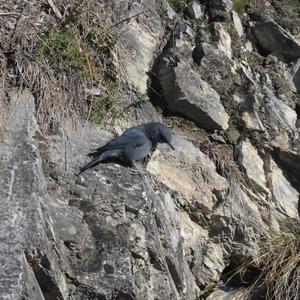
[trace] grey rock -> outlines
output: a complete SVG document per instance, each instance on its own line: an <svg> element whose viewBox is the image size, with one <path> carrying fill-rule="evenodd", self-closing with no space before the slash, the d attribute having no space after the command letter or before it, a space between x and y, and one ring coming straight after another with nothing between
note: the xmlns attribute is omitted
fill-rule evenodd
<svg viewBox="0 0 300 300"><path fill-rule="evenodd" d="M176 13L166 0L161 0L157 1L157 6L159 7L159 11L161 11L163 17L167 16L170 20L174 19L174 18L176 15Z"/></svg>
<svg viewBox="0 0 300 300"><path fill-rule="evenodd" d="M241 118L245 123L245 125L248 129L257 131L264 132L265 130L265 128L262 123L256 111L245 111L244 113L243 111Z"/></svg>
<svg viewBox="0 0 300 300"><path fill-rule="evenodd" d="M255 87L256 91L260 92L260 85L258 81L256 80L255 75L252 71L250 67L249 66L245 64L241 64L242 71L247 80Z"/></svg>
<svg viewBox="0 0 300 300"><path fill-rule="evenodd" d="M266 179L265 175L264 166L263 160L259 157L257 150L254 148L250 142L246 140L247 141L242 141L237 147L237 159L241 165L244 169L248 177L255 183L264 190L267 191Z"/></svg>
<svg viewBox="0 0 300 300"><path fill-rule="evenodd" d="M244 257L255 258L258 235L265 231L267 227L265 220L269 217L266 209L262 210L260 205L266 203L264 196L237 182L229 182L219 174L213 162L192 143L176 134L173 141L176 151L170 151L165 143L158 146L145 170L139 169L138 174L114 163L99 166L79 177L73 175L84 161L87 150L110 140L113 135L89 123L84 127L66 122L56 134L47 136L45 141L37 142L34 137L38 129L34 116L34 98L29 94L24 94L16 100L16 104L10 112L23 123L7 123L5 142L0 148L3 168L0 176L2 198L11 200L5 204L5 211L0 211L2 223L0 231L2 238L0 259L5 261L5 271L10 274L10 284L0 285L1 291L9 299L18 299L18 295L25 293L25 299L43 299L50 288L54 298L67 299L71 294L73 299L112 299L126 295L130 299L194 299L206 291L202 289L217 283L228 261L229 253L240 259ZM40 274L48 274L46 281L42 281ZM10 221L14 221L19 231L15 231ZM14 259L10 260L12 248L15 254ZM11 185L12 174L17 185ZM237 179L233 175L230 180Z"/></svg>
<svg viewBox="0 0 300 300"><path fill-rule="evenodd" d="M300 60L296 60L298 61L288 70L287 70L286 74L289 81L294 92L300 92Z"/></svg>
<svg viewBox="0 0 300 300"><path fill-rule="evenodd" d="M245 51L251 52L252 50L253 52L253 46L250 40L247 40L245 44Z"/></svg>
<svg viewBox="0 0 300 300"><path fill-rule="evenodd" d="M244 32L241 20L239 16L235 11L231 11L231 14L234 26L237 33L239 37L242 37L244 33Z"/></svg>
<svg viewBox="0 0 300 300"><path fill-rule="evenodd" d="M245 300L250 299L246 288L233 288L230 290L224 290L220 288L210 294L207 298L207 300L217 300L215 299L222 300Z"/></svg>
<svg viewBox="0 0 300 300"><path fill-rule="evenodd" d="M273 200L278 211L282 214L289 217L294 218L299 218L298 209L298 203L300 195L296 189L292 187L291 183L287 180L284 174L283 170L280 169L273 159L270 159L270 177L272 190Z"/></svg>
<svg viewBox="0 0 300 300"><path fill-rule="evenodd" d="M170 110L181 114L194 121L202 127L209 130L218 129L222 129L226 130L228 127L228 120L229 118L222 105L218 94L209 84L202 80L198 73L192 70L189 65L183 62L173 63L171 62L170 57L164 57L161 61L159 68L158 78L162 89L163 95L167 102Z"/></svg>
<svg viewBox="0 0 300 300"><path fill-rule="evenodd" d="M251 29L260 47L270 54L275 56L282 60L295 61L300 58L300 46L298 42L287 32L272 19L268 16L264 16L261 21L254 24Z"/></svg>
<svg viewBox="0 0 300 300"><path fill-rule="evenodd" d="M123 32L118 40L117 45L119 52L119 59L115 61L119 67L124 70L127 81L140 91L141 93L145 93L147 90L147 80L148 78L147 73L151 68L157 49L160 44L160 41L164 31L159 16L152 8L150 11L145 13L136 18L131 18L129 22L122 28ZM134 15L150 8L148 5L134 3L137 5L132 5L130 11L130 15Z"/></svg>
<svg viewBox="0 0 300 300"><path fill-rule="evenodd" d="M206 155L205 155L191 143L185 140L181 137L175 135L173 139L174 148L177 150L174 153L158 151L163 147L158 148L151 160L147 166L147 170L156 177L155 178L172 190L182 195L186 199L194 203L196 198L196 202L207 211L211 211L217 200L216 195L211 190L215 191L217 194L221 194L227 190L228 184L225 178L217 174L215 166ZM205 181L200 171L201 170L205 170Z"/></svg>
<svg viewBox="0 0 300 300"><path fill-rule="evenodd" d="M281 100L276 97L272 90L265 86L263 91L267 98L266 109L266 115L272 125L279 130L283 128L285 128L288 130L295 130L295 124L297 119L297 115L296 112L287 105Z"/></svg>
<svg viewBox="0 0 300 300"><path fill-rule="evenodd" d="M296 178L300 178L300 146L298 140L299 142L299 130L297 131L295 135L295 146L290 148L284 147L278 149L277 158L284 167Z"/></svg>
<svg viewBox="0 0 300 300"><path fill-rule="evenodd" d="M87 88L86 87L85 92L87 95L96 96L100 96L104 97L108 95L102 90L98 88L94 87L91 88Z"/></svg>
<svg viewBox="0 0 300 300"><path fill-rule="evenodd" d="M177 48L183 48L190 47L190 44L191 40L194 36L195 35L193 30L191 26L188 22L184 21L177 21L173 32L172 41L172 45Z"/></svg>
<svg viewBox="0 0 300 300"><path fill-rule="evenodd" d="M201 18L203 14L201 10L201 6L196 1L192 1L194 2L189 3L185 10L185 13L189 18L193 19L197 19Z"/></svg>
<svg viewBox="0 0 300 300"><path fill-rule="evenodd" d="M193 52L193 56L195 63L202 67L199 68L199 72L203 80L209 83L219 94L226 93L232 84L232 79L235 73L235 68L234 63L226 54L226 53L216 48L215 46L205 42L203 42L195 47Z"/></svg>
<svg viewBox="0 0 300 300"><path fill-rule="evenodd" d="M300 160L299 130L295 125L299 120L299 107L294 111L297 99L278 71L287 69L287 65L270 54L266 60L255 52L249 53L242 49L244 41L235 40L231 59L217 47L220 39L211 41L213 32L203 33L207 24L205 16L202 22L190 20L178 21L172 38L168 42L162 37L168 30L170 15L163 15L155 0L133 1L112 0L105 3L115 3L113 22L132 17L116 26L122 33L114 54L120 54L119 76L124 82L119 100L129 106L107 126L111 132L83 120L64 120L49 132L40 132L35 110L39 100L26 91L10 96L14 75L4 68L0 82L5 84L5 90L0 90L0 199L0 298L11 300L69 299L76 300L99 299L103 300L130 299L192 300L201 298L218 299L246 298L243 288L229 288L220 282L226 266L241 265L246 261L259 261L259 241L271 230L282 230L278 223L288 223L292 217L298 220L297 208L299 196ZM140 162L134 171L114 163L100 165L79 177L74 175L85 161L88 150L104 144L130 127L143 122L163 121L173 126L175 151L170 151L168 145L160 144L149 161ZM140 104L137 90L126 86L138 83L138 92L143 90L153 59L158 56L164 59L158 63L162 69L153 74L163 78L163 71L169 72L158 92L165 98L172 111L179 112L181 116L161 116L149 101ZM230 1L211 1L221 7L210 20L221 22L230 18ZM220 129L213 134L200 129L192 122L184 120L183 116L202 122L209 130ZM24 55L17 48L15 64L24 70ZM192 50L194 46L198 51L197 67L192 62ZM238 147L240 170L233 154L233 148L238 143ZM1 67L8 58L0 50ZM200 27L196 42L194 29L197 23ZM97 97L101 90L85 90ZM131 16L149 8L149 12L135 17ZM229 124L227 112L231 116L229 130L223 131ZM296 63L290 74L298 72ZM235 66L243 60L241 70ZM24 13L29 14L30 1ZM21 18L18 28L27 20ZM43 18L52 17L43 11ZM6 3L3 12L10 11ZM226 109L226 113L220 102L220 96ZM10 79L8 86L5 81L6 76ZM6 17L3 21L17 18ZM226 24L221 23L225 32Z"/></svg>
<svg viewBox="0 0 300 300"><path fill-rule="evenodd" d="M231 0L209 0L208 5L209 5L209 9L212 17L215 19L229 20L230 18L230 12L233 6L233 4Z"/></svg>
<svg viewBox="0 0 300 300"><path fill-rule="evenodd" d="M45 287L43 280L51 286L52 296L58 299L66 298L65 288L66 283L58 264L58 257L54 250L53 243L56 239L53 229L53 225L47 205L49 199L46 190L46 182L43 176L41 157L40 157L37 144L33 137L38 129L34 114L35 110L34 97L27 90L22 93L13 93L11 97L11 108L8 112L5 128L4 143L0 148L2 160L0 177L1 187L0 198L4 201L1 206L1 224L0 228L1 246L0 262L1 266L0 281L0 294L5 299L20 299L26 294L29 299L40 299L41 293L45 294ZM39 260L43 260L44 266L39 264Z"/></svg>
<svg viewBox="0 0 300 300"><path fill-rule="evenodd" d="M296 134L296 126L297 114L292 108L283 101L285 97L281 97L282 100L278 98L273 88L273 84L269 76L262 76L259 74L252 71L250 67L245 64L241 64L244 79L248 81L250 91L241 105L244 111L242 117L249 128L255 127L255 130L266 131L273 136L270 141L270 145L281 148L285 145L288 147L289 134L294 135Z"/></svg>
<svg viewBox="0 0 300 300"><path fill-rule="evenodd" d="M219 50L223 51L230 59L232 57L231 40L231 38L229 34L224 28L221 23L214 22L214 31L217 38L218 42L217 46Z"/></svg>

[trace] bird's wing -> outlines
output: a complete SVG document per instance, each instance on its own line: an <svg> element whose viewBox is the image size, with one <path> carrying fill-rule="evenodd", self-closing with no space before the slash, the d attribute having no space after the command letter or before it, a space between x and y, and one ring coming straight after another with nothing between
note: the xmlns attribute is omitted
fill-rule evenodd
<svg viewBox="0 0 300 300"><path fill-rule="evenodd" d="M104 146L94 150L94 152L89 153L88 156L95 156L99 155L105 151L112 150L120 149L129 147L130 148L134 148L139 147L148 142L148 140L146 136L141 132L137 131L134 131L130 132L126 132L119 137L111 140L105 145Z"/></svg>

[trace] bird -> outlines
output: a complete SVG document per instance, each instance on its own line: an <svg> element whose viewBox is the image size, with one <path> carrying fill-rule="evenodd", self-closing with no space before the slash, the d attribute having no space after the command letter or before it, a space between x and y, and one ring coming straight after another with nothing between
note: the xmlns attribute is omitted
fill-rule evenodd
<svg viewBox="0 0 300 300"><path fill-rule="evenodd" d="M81 168L78 175L102 162L109 161L118 161L129 165L134 166L135 161L139 161L145 158L151 151L155 149L158 143L166 143L174 150L172 143L171 145L172 134L169 128L165 124L158 122L151 122L132 127L124 131L120 136L109 141L103 146L93 150L93 152L87 154L88 156L93 158L90 162Z"/></svg>

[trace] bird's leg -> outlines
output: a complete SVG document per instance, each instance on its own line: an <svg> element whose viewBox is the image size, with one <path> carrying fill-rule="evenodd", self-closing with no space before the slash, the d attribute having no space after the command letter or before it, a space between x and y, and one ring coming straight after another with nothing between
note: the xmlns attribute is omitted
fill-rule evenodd
<svg viewBox="0 0 300 300"><path fill-rule="evenodd" d="M138 167L135 161L131 161L129 165L130 168L133 173L138 173Z"/></svg>
<svg viewBox="0 0 300 300"><path fill-rule="evenodd" d="M143 180L143 178L145 175L145 173L141 165L137 163L134 160L132 163L131 172L135 175L139 175Z"/></svg>
<svg viewBox="0 0 300 300"><path fill-rule="evenodd" d="M156 147L153 147L151 150L143 160L143 163L146 167L147 165L151 159L155 150Z"/></svg>
<svg viewBox="0 0 300 300"><path fill-rule="evenodd" d="M142 178L144 174L143 169L142 170L140 163L139 165L136 161L132 161L131 164L131 172L136 175L140 175L141 179Z"/></svg>
<svg viewBox="0 0 300 300"><path fill-rule="evenodd" d="M149 152L145 158L144 158L142 162L144 163L142 164L146 166L149 162L151 158L151 154Z"/></svg>

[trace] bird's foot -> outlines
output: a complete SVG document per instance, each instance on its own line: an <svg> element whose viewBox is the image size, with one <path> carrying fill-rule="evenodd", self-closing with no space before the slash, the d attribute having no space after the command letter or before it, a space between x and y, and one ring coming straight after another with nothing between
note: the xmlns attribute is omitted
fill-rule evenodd
<svg viewBox="0 0 300 300"><path fill-rule="evenodd" d="M133 174L142 176L143 174L143 170L142 170L140 165L133 161L132 163L131 161L131 165L130 168L132 174L133 172Z"/></svg>

